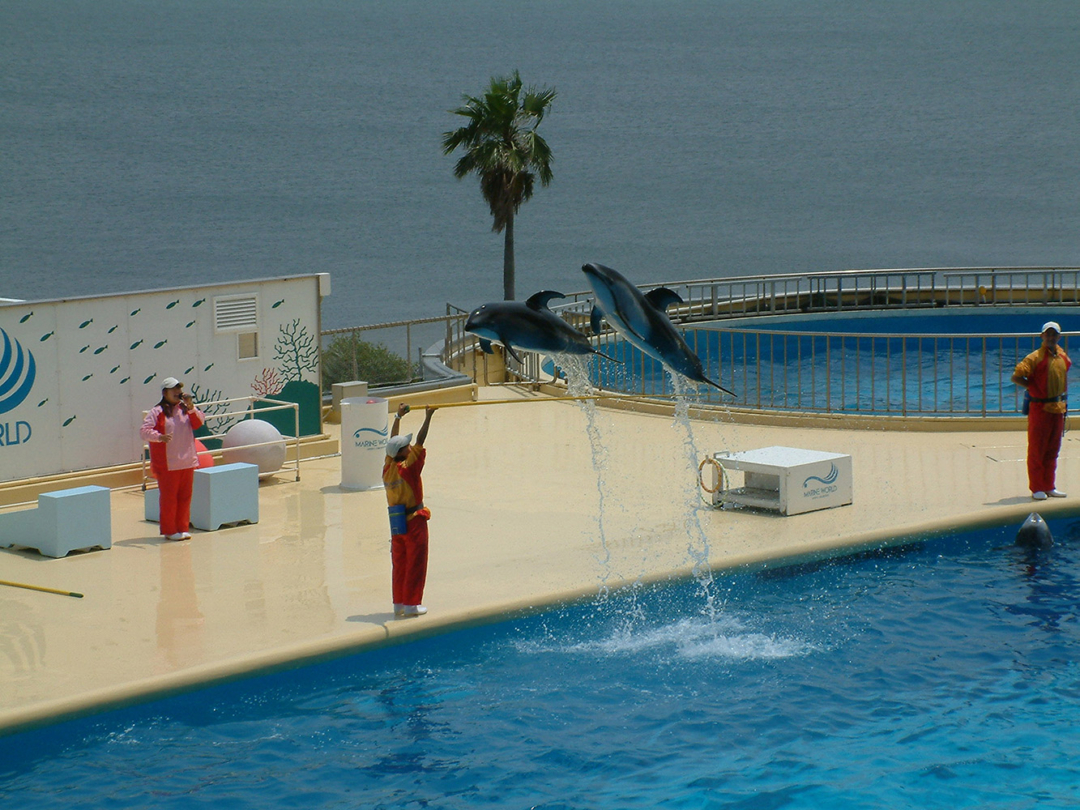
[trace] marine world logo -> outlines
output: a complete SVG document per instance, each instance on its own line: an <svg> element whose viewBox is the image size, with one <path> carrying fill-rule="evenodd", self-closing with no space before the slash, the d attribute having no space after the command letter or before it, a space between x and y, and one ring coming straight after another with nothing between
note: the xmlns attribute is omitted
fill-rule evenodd
<svg viewBox="0 0 1080 810"><path fill-rule="evenodd" d="M387 427L380 430L373 428L360 428L354 432L353 437L355 441L354 447L362 449L381 449L385 447L389 430ZM373 434L373 437L362 437L361 434Z"/></svg>
<svg viewBox="0 0 1080 810"><path fill-rule="evenodd" d="M826 486L834 483L837 479L839 475L839 470L835 464L831 464L829 473L824 477L814 476L810 476L805 479L803 483L803 488L805 489L811 481L817 481Z"/></svg>
<svg viewBox="0 0 1080 810"><path fill-rule="evenodd" d="M827 497L836 492L839 488L836 482L839 476L839 470L835 463L831 463L829 473L825 476L810 476L805 479L803 483L803 497L811 500L815 500ZM818 482L819 486L810 487L811 482Z"/></svg>
<svg viewBox="0 0 1080 810"><path fill-rule="evenodd" d="M33 354L22 346L19 341L10 337L6 331L0 328L0 334L3 340L3 347L0 356L0 414L8 412L19 406L29 394L36 378L36 365Z"/></svg>

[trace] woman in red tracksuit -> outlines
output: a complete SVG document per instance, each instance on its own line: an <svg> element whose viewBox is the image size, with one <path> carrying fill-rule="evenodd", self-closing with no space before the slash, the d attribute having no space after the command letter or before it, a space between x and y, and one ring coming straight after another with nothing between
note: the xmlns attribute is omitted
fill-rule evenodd
<svg viewBox="0 0 1080 810"><path fill-rule="evenodd" d="M146 416L140 430L141 439L149 443L151 471L158 482L160 533L171 540L189 540L190 509L194 470L199 466L194 433L204 422L204 416L194 405L190 395L182 391L183 385L175 378L169 377L162 380L162 399Z"/></svg>
<svg viewBox="0 0 1080 810"><path fill-rule="evenodd" d="M1041 330L1042 345L1018 363L1012 377L1014 383L1026 389L1028 413L1028 441L1027 462L1029 485L1034 500L1044 500L1048 497L1066 497L1065 493L1056 488L1056 466L1064 432L1067 403L1067 375L1071 362L1064 350L1059 347L1060 328L1056 322L1046 322Z"/></svg>

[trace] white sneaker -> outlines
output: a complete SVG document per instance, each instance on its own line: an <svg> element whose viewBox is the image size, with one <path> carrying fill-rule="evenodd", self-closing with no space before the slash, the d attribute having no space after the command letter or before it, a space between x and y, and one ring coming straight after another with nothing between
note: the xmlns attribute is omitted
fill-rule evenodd
<svg viewBox="0 0 1080 810"><path fill-rule="evenodd" d="M181 539L184 540L189 540L193 537L190 533L185 531L181 533Z"/></svg>
<svg viewBox="0 0 1080 810"><path fill-rule="evenodd" d="M1032 499L1038 501L1042 501L1047 499L1047 493L1042 491L1037 491L1032 493Z"/></svg>
<svg viewBox="0 0 1080 810"><path fill-rule="evenodd" d="M427 608L421 605L405 605L403 609L403 616L408 617L416 617L427 613Z"/></svg>
<svg viewBox="0 0 1080 810"><path fill-rule="evenodd" d="M405 613L405 605L398 603L394 603L393 607L395 616L403 616Z"/></svg>
<svg viewBox="0 0 1080 810"><path fill-rule="evenodd" d="M185 539L182 533L176 533L165 536L167 540L178 541Z"/></svg>
<svg viewBox="0 0 1080 810"><path fill-rule="evenodd" d="M1067 497L1067 494L1055 488L1051 490L1046 493L1049 497L1058 498L1063 498Z"/></svg>

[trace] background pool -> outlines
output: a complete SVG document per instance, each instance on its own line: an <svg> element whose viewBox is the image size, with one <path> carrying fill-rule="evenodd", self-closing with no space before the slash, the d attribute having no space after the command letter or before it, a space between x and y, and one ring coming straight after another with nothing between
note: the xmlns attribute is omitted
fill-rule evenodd
<svg viewBox="0 0 1080 810"><path fill-rule="evenodd" d="M945 415L1017 415L1023 393L1009 380L1017 362L1040 344L1036 332L1046 320L1057 320L1067 332L1075 315L1068 309L1042 307L1001 310L896 310L825 315L785 315L736 319L685 330L686 341L702 361L708 376L738 394L738 400L723 399L725 403L754 408L816 412ZM673 395L672 380L661 364L620 339L602 345L602 350L620 362L597 359L590 363L591 382L599 387L656 396ZM717 391L700 385L693 396L699 400L721 402ZM1069 350L1068 335L1062 343Z"/></svg>
<svg viewBox="0 0 1080 810"><path fill-rule="evenodd" d="M828 314L821 313L739 318L722 322L722 328L818 332L929 334L1013 334L1034 336L1046 321L1057 320L1065 331L1080 331L1080 311L1075 307L1047 306L1031 307L969 307L874 310Z"/></svg>
<svg viewBox="0 0 1080 810"><path fill-rule="evenodd" d="M1080 801L1080 622L1080 522L1050 522L1059 542L1047 553L1029 553L1012 546L1013 526L842 559L721 578L708 587L721 607L709 616L703 586L694 582L624 594L542 615L214 688L0 740L0 795L6 808L218 808L713 808L958 808L1075 807Z"/></svg>

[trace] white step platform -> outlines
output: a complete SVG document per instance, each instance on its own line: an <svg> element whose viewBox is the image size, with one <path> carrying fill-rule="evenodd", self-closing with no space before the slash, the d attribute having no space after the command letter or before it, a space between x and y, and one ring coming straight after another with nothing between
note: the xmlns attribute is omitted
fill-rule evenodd
<svg viewBox="0 0 1080 810"><path fill-rule="evenodd" d="M259 469L257 465L245 463L235 463L199 469L194 472L190 518L192 527L205 531L215 531L223 525L241 523L259 523ZM160 514L158 491L155 487L144 492L144 519L158 523Z"/></svg>
<svg viewBox="0 0 1080 810"><path fill-rule="evenodd" d="M85 486L39 494L37 507L0 514L0 547L18 546L36 549L45 557L60 558L75 550L92 548L111 549L111 512L110 489L99 486Z"/></svg>
<svg viewBox="0 0 1080 810"><path fill-rule="evenodd" d="M745 485L724 491L719 488L714 498L715 505L733 504L778 511L786 516L851 504L853 500L853 477L851 455L779 446L774 446L748 451L714 454L713 458L725 471L742 472Z"/></svg>

